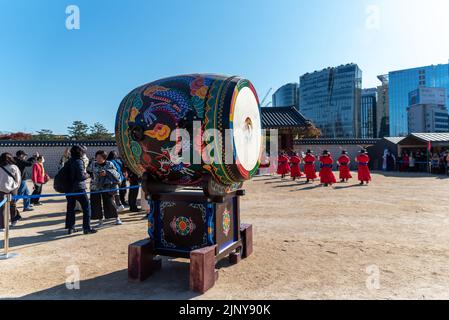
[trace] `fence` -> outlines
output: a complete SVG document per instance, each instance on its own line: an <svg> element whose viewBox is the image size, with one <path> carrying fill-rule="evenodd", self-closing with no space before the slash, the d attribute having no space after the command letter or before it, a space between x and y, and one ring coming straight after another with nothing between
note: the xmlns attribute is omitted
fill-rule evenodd
<svg viewBox="0 0 449 320"><path fill-rule="evenodd" d="M139 189L141 185L135 185L137 186L132 186L105 190L74 193L54 194L30 195L18 195L12 196L11 194L7 194L5 198L0 202L0 209L4 206L4 212L3 216L4 222L4 254L0 255L0 260L4 260L12 258L18 255L14 253L9 253L9 238L10 216L10 209L11 201L15 200L14 201L22 199L44 198L55 197L66 197L82 195L86 194L99 194L107 192L113 192L123 190L135 189Z"/></svg>

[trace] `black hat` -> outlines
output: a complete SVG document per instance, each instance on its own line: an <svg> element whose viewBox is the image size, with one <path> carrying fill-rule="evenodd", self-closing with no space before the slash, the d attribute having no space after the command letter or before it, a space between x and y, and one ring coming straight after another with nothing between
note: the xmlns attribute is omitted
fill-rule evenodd
<svg viewBox="0 0 449 320"><path fill-rule="evenodd" d="M367 150L363 148L363 149L360 150L360 153L365 154L367 153Z"/></svg>
<svg viewBox="0 0 449 320"><path fill-rule="evenodd" d="M23 155L27 156L28 155L24 152L26 151L20 150L16 152L16 156L18 157L25 156Z"/></svg>
<svg viewBox="0 0 449 320"><path fill-rule="evenodd" d="M85 155L85 150L82 146L78 145L75 145L71 147L70 152L72 157L76 159L79 158L81 158L84 153Z"/></svg>
<svg viewBox="0 0 449 320"><path fill-rule="evenodd" d="M342 150L342 154L346 155L348 152L346 150Z"/></svg>
<svg viewBox="0 0 449 320"><path fill-rule="evenodd" d="M306 153L307 154L312 154L313 153L309 148Z"/></svg>
<svg viewBox="0 0 449 320"><path fill-rule="evenodd" d="M328 150L324 150L323 153L323 155L329 155L330 154Z"/></svg>

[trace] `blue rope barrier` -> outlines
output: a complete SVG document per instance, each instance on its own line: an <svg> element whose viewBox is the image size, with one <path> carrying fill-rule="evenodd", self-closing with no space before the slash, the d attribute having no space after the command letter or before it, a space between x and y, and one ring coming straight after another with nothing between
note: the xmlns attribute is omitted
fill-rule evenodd
<svg viewBox="0 0 449 320"><path fill-rule="evenodd" d="M92 194L99 194L107 192L111 192L123 190L136 189L140 188L140 184L136 186L132 186L121 188L112 189L96 191L82 192L78 193L52 194L35 195L19 196L13 196L12 198L13 200L28 199L46 198L53 197L59 197L74 196Z"/></svg>
<svg viewBox="0 0 449 320"><path fill-rule="evenodd" d="M4 200L0 202L0 209L7 201L6 197Z"/></svg>
<svg viewBox="0 0 449 320"><path fill-rule="evenodd" d="M427 162L424 162L416 161L413 163L418 164L429 164L430 162L431 161ZM411 162L400 161L396 161L396 163L409 163Z"/></svg>

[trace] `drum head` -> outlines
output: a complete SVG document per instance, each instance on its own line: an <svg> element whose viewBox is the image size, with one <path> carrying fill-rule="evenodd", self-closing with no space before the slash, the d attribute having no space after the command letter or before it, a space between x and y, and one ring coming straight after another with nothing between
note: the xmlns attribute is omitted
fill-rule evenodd
<svg viewBox="0 0 449 320"><path fill-rule="evenodd" d="M234 144L235 158L240 171L246 175L256 169L259 163L261 152L262 137L261 126L261 119L257 95L254 89L250 83L245 81L244 85L238 85L234 96L231 117Z"/></svg>

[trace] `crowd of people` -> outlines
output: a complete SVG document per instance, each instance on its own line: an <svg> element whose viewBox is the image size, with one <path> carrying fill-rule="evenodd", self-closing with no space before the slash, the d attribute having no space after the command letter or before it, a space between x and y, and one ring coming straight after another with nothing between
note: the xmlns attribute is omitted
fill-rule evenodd
<svg viewBox="0 0 449 320"><path fill-rule="evenodd" d="M341 183L345 183L352 179L350 168L351 159L346 150L343 150L336 162L329 151L324 150L321 156L317 157L310 149L304 154L295 153L289 154L285 151L279 152L277 172L284 179L288 174L294 180L305 177L307 183L315 181L318 177L315 164L319 162L320 166L319 175L320 181L325 187L338 183L333 171L335 163L339 171L339 178ZM370 160L366 150L362 149L355 159L358 167L358 179L361 185L369 184L371 180L370 170L368 165ZM302 162L304 173L300 170Z"/></svg>
<svg viewBox="0 0 449 320"><path fill-rule="evenodd" d="M397 158L390 150L386 149L384 152L382 169L386 171L415 172L430 172L434 174L449 174L449 151L445 149L438 151L434 150L430 152L424 149L403 150Z"/></svg>
<svg viewBox="0 0 449 320"><path fill-rule="evenodd" d="M67 169L69 182L67 193L73 194L66 197L67 202L65 227L70 235L80 230L75 229L77 211L83 212L83 220L82 229L84 234L90 234L98 232L92 225L92 219L97 221L97 228L101 227L106 220L113 220L116 225L122 225L119 215L128 205L130 212L141 212L137 204L139 177L126 167L116 151L112 151L108 154L103 150L98 150L95 154L95 158L89 159L86 154L87 149L83 146L76 145L66 149L59 163L59 170ZM0 155L0 203L8 194L13 195L23 196L23 212L34 211L36 206L41 206L40 197L43 187L51 179L44 169L45 158L37 152L30 157L23 151L19 150L14 158L10 153L4 153ZM10 218L11 226L15 226L22 218L17 207L17 201L13 199L10 203ZM0 232L4 229L4 220L5 204L0 209ZM30 193L27 182L31 177L34 192ZM130 186L136 187L127 190L128 181ZM90 178L90 188L86 185ZM31 175L27 169L31 169ZM128 201L125 200L128 193Z"/></svg>

